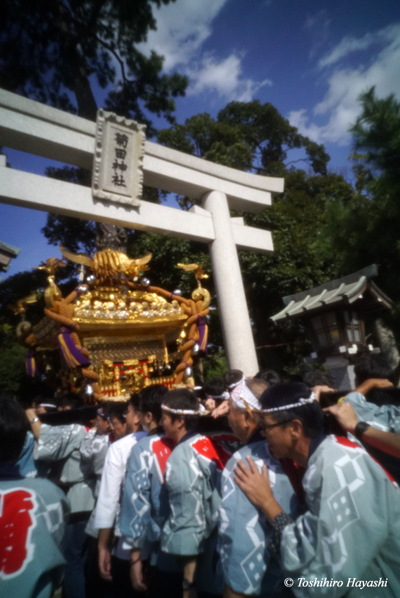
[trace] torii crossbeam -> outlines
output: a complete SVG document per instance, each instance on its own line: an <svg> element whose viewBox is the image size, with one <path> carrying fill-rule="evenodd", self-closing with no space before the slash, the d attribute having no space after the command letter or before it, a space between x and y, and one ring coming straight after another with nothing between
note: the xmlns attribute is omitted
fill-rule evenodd
<svg viewBox="0 0 400 598"><path fill-rule="evenodd" d="M242 218L230 218L230 209L258 213L271 203L272 195L283 192L284 184L283 178L265 177L243 172L213 163L146 141L143 165L145 185L180 194L201 200L202 207L194 206L187 212L174 208L141 201L139 207L109 204L93 198L89 188L5 167L5 155L0 165L0 202L152 232L175 236L208 243L210 251L225 344L229 367L242 370L247 375L253 375L259 370L238 257L237 249L261 252L273 251L271 233L267 231L245 226ZM95 145L96 124L92 122L0 89L0 145L92 170Z"/></svg>

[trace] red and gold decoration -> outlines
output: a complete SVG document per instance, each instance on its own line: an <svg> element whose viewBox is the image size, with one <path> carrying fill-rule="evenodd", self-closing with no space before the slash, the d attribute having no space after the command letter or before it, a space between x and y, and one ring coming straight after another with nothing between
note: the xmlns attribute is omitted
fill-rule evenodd
<svg viewBox="0 0 400 598"><path fill-rule="evenodd" d="M201 284L201 280L209 277L198 264L177 264L184 270L195 274L197 286L190 299L183 298L178 291L171 292L152 285L142 274L148 269L152 254L136 259L130 259L122 252L104 248L92 257L72 253L60 246L63 257L91 270L85 284L81 284L64 299L55 282L55 272L66 263L52 257L39 267L48 273L48 286L45 291L45 318L37 326L21 328L19 336L21 342L31 350L26 363L31 376L38 373L34 352L59 347L65 366L60 376L63 389L72 389L84 396L86 402L97 400L123 400L147 385L161 383L170 388L189 383L192 376L193 352L204 355L207 350L208 327L205 319L209 312L210 294Z"/></svg>

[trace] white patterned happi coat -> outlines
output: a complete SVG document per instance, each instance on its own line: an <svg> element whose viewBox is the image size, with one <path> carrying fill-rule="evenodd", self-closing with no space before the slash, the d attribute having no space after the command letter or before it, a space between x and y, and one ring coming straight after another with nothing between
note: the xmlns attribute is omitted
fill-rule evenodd
<svg viewBox="0 0 400 598"><path fill-rule="evenodd" d="M161 539L161 550L167 553L182 556L199 555L197 573L197 586L199 590L216 593L222 593L223 585L223 578L216 551L218 510L221 501L220 490L222 471L231 454L227 448L233 437L224 433L205 436L191 431L177 444L167 462L165 477L169 503L169 516L163 528Z"/></svg>
<svg viewBox="0 0 400 598"><path fill-rule="evenodd" d="M289 479L283 471L279 462L271 456L266 441L257 434L257 441L249 443L234 454L225 467L222 478L222 502L220 508L219 538L218 545L226 585L236 592L248 595L254 595L283 589L284 574L276 559L271 559L269 546L270 542L271 528L264 515L253 505L234 481L235 474L233 470L239 460L247 464L246 457L250 456L260 471L267 464L270 484L275 497L285 511L294 519L299 513L298 502Z"/></svg>
<svg viewBox="0 0 400 598"><path fill-rule="evenodd" d="M64 492L45 479L27 479L0 481L0 597L5 598L33 598L31 597L49 598L61 582L65 562L60 549L65 527L65 520L69 512L69 504Z"/></svg>
<svg viewBox="0 0 400 598"><path fill-rule="evenodd" d="M381 466L369 456L364 449L345 438L331 435L326 437L310 456L307 469L303 481L308 511L283 529L281 543L281 558L283 567L294 581L293 590L297 597L310 596L333 598L344 596L363 598L398 598L400 594L400 493L398 487ZM362 590L359 582L367 582ZM326 580L324 587L316 584ZM333 586L326 582L336 581Z"/></svg>

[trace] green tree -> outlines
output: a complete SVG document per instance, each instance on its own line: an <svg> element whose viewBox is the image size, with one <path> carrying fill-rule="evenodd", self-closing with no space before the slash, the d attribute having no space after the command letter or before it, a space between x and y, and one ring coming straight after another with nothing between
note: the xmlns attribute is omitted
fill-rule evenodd
<svg viewBox="0 0 400 598"><path fill-rule="evenodd" d="M379 282L391 298L397 302L400 300L400 284L398 274L400 267L400 244L397 224L400 219L400 167L400 103L392 95L383 99L376 98L374 87L360 96L362 111L356 122L350 130L354 138L353 168L356 181L356 191L351 200L344 203L337 197L329 207L330 220L327 230L327 251L336 253L339 267L343 275L376 262L379 266Z"/></svg>
<svg viewBox="0 0 400 598"><path fill-rule="evenodd" d="M25 381L26 376L25 369L25 358L28 351L15 342L13 327L6 323L0 324L0 393L9 394L15 394L19 393L21 387L21 383Z"/></svg>
<svg viewBox="0 0 400 598"><path fill-rule="evenodd" d="M324 148L301 135L271 104L255 101L247 103L232 102L219 112L216 121L207 114L200 114L186 120L183 125L175 125L159 133L158 140L168 146L228 166L269 176L283 176L285 180L285 191L271 206L258 215L242 214L247 224L260 228L272 230L275 248L271 255L262 255L249 252L239 252L248 303L261 364L279 367L284 363L290 369L310 350L304 328L296 321L275 327L268 318L283 308L282 297L326 282L339 274L333 256L324 250L328 205L337 197L344 206L350 201L354 193L352 186L340 176L328 172L327 166L329 158ZM182 208L187 209L195 202L192 198L178 196L177 201ZM306 166L308 171L299 169L300 164Z"/></svg>
<svg viewBox="0 0 400 598"><path fill-rule="evenodd" d="M66 2L62 0L3 0L0 23L0 86L7 89L70 112L76 112L82 117L95 120L100 89L107 90L104 106L126 117L131 117L149 125L148 134L154 134L154 130L144 110L173 121L174 98L184 94L188 79L176 73L169 75L162 74L163 58L154 52L147 58L136 46L146 40L147 32L157 26L151 9L174 0L137 0L130 2L123 0L70 0Z"/></svg>

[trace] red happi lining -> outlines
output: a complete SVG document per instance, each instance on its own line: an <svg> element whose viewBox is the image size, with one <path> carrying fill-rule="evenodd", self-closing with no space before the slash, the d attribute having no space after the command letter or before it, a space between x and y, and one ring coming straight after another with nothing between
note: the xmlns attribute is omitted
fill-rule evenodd
<svg viewBox="0 0 400 598"><path fill-rule="evenodd" d="M278 459L284 472L288 477L294 491L301 506L306 504L305 497L305 493L304 489L302 485L302 481L306 470L295 461L292 459L286 458Z"/></svg>
<svg viewBox="0 0 400 598"><path fill-rule="evenodd" d="M207 437L203 437L194 442L192 446L200 455L213 462L214 462L218 470L222 470L229 459L231 455L221 444L213 439Z"/></svg>
<svg viewBox="0 0 400 598"><path fill-rule="evenodd" d="M29 539L31 529L37 524L33 512L37 506L33 495L28 491L24 489L17 489L0 493L0 536L1 540L0 545L0 571L3 576L15 575L21 574L29 560Z"/></svg>
<svg viewBox="0 0 400 598"><path fill-rule="evenodd" d="M156 457L160 472L162 478L165 471L166 463L175 445L175 444L171 439L164 437L153 440L151 445L152 451Z"/></svg>
<svg viewBox="0 0 400 598"><path fill-rule="evenodd" d="M335 436L336 441L340 444L341 444L350 448L357 449L363 448L348 439L349 438ZM382 464L366 451L370 458L374 460L374 462L378 464L385 473L392 483L397 487L399 487L398 486L395 480L391 474L382 466Z"/></svg>

